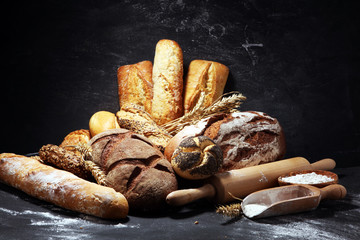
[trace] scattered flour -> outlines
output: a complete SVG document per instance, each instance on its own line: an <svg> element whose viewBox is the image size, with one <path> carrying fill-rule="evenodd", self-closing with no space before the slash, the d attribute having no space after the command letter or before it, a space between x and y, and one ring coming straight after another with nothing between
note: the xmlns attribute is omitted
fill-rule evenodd
<svg viewBox="0 0 360 240"><path fill-rule="evenodd" d="M140 224L133 224L133 225L121 223L109 224L99 223L96 217L92 222L91 218L90 221L82 218L78 218L66 217L48 212L26 210L22 211L17 211L4 208L0 208L0 214L1 212L14 217L21 216L29 221L29 225L36 231L38 235L43 234L49 237L48 239L57 239L60 237L69 240L90 239L92 233L88 231L89 229L94 230L102 231L126 228L132 228L136 229L140 228Z"/></svg>
<svg viewBox="0 0 360 240"><path fill-rule="evenodd" d="M301 184L316 184L329 182L334 180L334 179L325 175L317 174L315 172L311 172L313 173L299 174L293 176L285 177L281 178L281 180L288 183Z"/></svg>

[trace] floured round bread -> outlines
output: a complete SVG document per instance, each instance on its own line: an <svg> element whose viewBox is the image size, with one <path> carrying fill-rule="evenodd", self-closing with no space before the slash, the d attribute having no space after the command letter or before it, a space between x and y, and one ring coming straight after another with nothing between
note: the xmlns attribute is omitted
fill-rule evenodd
<svg viewBox="0 0 360 240"><path fill-rule="evenodd" d="M223 162L222 152L220 148L209 138L204 136L200 136L196 137L189 137L182 140L178 147L172 156L171 163L176 173L180 176L187 179L204 179L209 177L217 173L221 167Z"/></svg>
<svg viewBox="0 0 360 240"><path fill-rule="evenodd" d="M237 112L230 114L224 118L211 124L205 131L204 134L212 139L219 145L223 152L224 161L222 171L258 165L263 163L270 162L280 159L285 155L285 139L282 128L277 120L262 112L248 111L250 112Z"/></svg>

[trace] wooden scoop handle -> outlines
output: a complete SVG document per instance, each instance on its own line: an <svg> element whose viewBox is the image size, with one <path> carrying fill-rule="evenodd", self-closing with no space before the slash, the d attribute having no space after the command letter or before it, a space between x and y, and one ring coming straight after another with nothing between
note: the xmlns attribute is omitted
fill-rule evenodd
<svg viewBox="0 0 360 240"><path fill-rule="evenodd" d="M320 160L311 164L312 170L331 170L335 168L336 164L336 163L333 159L327 158Z"/></svg>
<svg viewBox="0 0 360 240"><path fill-rule="evenodd" d="M344 186L337 184L334 184L330 185L320 189L321 199L321 200L326 199L330 199L335 200L344 198L346 196L347 192L346 188Z"/></svg>
<svg viewBox="0 0 360 240"><path fill-rule="evenodd" d="M207 197L214 197L216 193L216 191L212 184L206 184L205 185L199 188L193 189L195 188L179 190L169 193L166 198L166 202L170 205L175 206L181 206L196 200Z"/></svg>

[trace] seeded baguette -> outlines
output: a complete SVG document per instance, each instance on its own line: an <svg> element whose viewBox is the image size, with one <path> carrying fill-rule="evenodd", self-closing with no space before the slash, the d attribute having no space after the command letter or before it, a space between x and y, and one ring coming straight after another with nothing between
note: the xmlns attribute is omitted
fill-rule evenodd
<svg viewBox="0 0 360 240"><path fill-rule="evenodd" d="M41 160L45 163L56 167L60 169L68 171L83 179L90 179L91 173L87 171L84 164L81 160L81 157L75 153L53 144L48 144L41 147L39 151L39 156Z"/></svg>

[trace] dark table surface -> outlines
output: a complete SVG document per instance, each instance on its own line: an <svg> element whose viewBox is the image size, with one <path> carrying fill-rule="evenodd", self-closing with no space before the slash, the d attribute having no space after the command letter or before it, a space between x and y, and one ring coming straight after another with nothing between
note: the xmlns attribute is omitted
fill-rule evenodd
<svg viewBox="0 0 360 240"><path fill-rule="evenodd" d="M360 183L358 175L360 167L352 168L337 168L333 170L339 177L339 183L346 187L348 192L346 198L339 200L323 200L316 210L290 215L253 220L244 217L230 218L215 213L216 206L206 200L200 200L180 208L170 208L162 213L149 215L129 215L126 219L115 221L105 220L82 214L77 214L38 200L3 184L0 184L0 239L143 239L335 239L360 239Z"/></svg>
<svg viewBox="0 0 360 240"><path fill-rule="evenodd" d="M215 206L204 200L156 215L148 216L131 216L121 221L108 221L70 212L28 196L8 186L0 184L0 239L242 239L360 239L359 228L360 188L359 184L360 134L360 48L359 1L323 0L316 1L310 0L289 1L279 0L248 0L236 1L216 0L92 1L85 0L69 1L48 0L44 1L13 1L8 5L3 5L6 29L4 33L5 47L3 74L6 85L0 95L2 125L0 143L0 152L10 152L21 154L36 152L45 144L59 144L68 133L75 130L88 128L89 119L96 111L105 110L113 112L119 111L116 70L120 66L154 58L155 45L161 39L165 38L177 41L183 49L185 75L191 60L198 59L218 61L228 66L231 71L224 92L239 91L248 98L239 109L261 111L277 118L283 127L287 143L286 157L303 156L311 162L327 157L333 158L338 162L335 172L339 174L340 181L348 190L348 195L342 200L322 202L316 211L255 221L245 218L229 219L215 213Z"/></svg>

